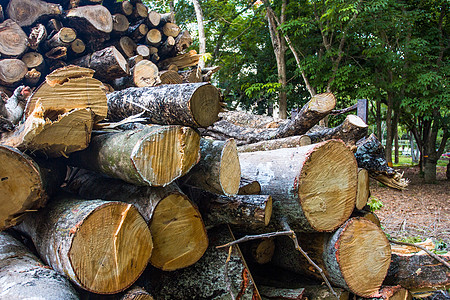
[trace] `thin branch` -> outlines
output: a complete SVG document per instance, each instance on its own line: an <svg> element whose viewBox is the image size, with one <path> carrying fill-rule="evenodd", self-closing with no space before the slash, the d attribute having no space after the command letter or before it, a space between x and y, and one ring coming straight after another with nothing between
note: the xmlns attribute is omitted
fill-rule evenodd
<svg viewBox="0 0 450 300"><path fill-rule="evenodd" d="M356 110L357 110L357 104L355 104L351 106L346 108L333 110L328 114L330 115L339 115Z"/></svg>
<svg viewBox="0 0 450 300"><path fill-rule="evenodd" d="M279 236L287 236L292 234L291 230L288 231L274 232L256 235L247 235L239 239L220 246L216 246L216 248L221 248L228 247L241 243L253 240L267 238Z"/></svg>
<svg viewBox="0 0 450 300"><path fill-rule="evenodd" d="M235 300L236 299L233 293L231 288L231 284L228 275L228 264L231 258L232 250L232 246L230 246L228 251L228 255L226 260L224 269L226 286L229 293L232 299L233 300Z"/></svg>
<svg viewBox="0 0 450 300"><path fill-rule="evenodd" d="M397 241L390 239L389 240L390 242L395 244L402 245L410 246L415 247L424 251L429 255L440 262L449 269L450 269L450 264L444 260L434 253L430 251L423 246L411 243Z"/></svg>

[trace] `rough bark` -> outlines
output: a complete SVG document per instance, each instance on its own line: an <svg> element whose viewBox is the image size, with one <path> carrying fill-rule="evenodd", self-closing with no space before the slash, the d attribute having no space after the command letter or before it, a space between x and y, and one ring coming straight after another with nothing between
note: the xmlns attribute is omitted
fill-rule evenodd
<svg viewBox="0 0 450 300"><path fill-rule="evenodd" d="M168 36L166 40L159 46L159 53L161 57L168 57L170 56L175 45L175 38L171 36Z"/></svg>
<svg viewBox="0 0 450 300"><path fill-rule="evenodd" d="M192 38L189 32L190 31L185 30L185 31L180 32L176 38L175 39L175 45L174 49L176 53L179 53L191 46L192 42Z"/></svg>
<svg viewBox="0 0 450 300"><path fill-rule="evenodd" d="M152 241L150 232L145 221L131 204L127 204L120 202L111 202L100 200L82 200L66 194L61 194L52 201L44 208L33 214L28 214L22 223L16 228L30 237L42 259L55 270L66 275L76 285L86 290L97 293L106 294L116 293L126 289L136 280L146 267L152 251Z"/></svg>
<svg viewBox="0 0 450 300"><path fill-rule="evenodd" d="M259 295L256 290L252 277L241 256L238 246L233 246L229 261L227 261L228 253L228 249L216 249L216 246L222 245L233 239L233 234L225 226L209 229L210 244L205 254L197 263L190 267L172 272L164 272L152 269L148 269L139 280L139 284L151 290L156 299L209 299L213 300L224 299L233 299L229 290L233 293L234 297L244 300L258 299Z"/></svg>
<svg viewBox="0 0 450 300"><path fill-rule="evenodd" d="M44 41L47 37L47 32L45 26L41 24L37 24L36 26L32 28L30 33L28 37L28 45L31 49L36 50L38 49L42 41Z"/></svg>
<svg viewBox="0 0 450 300"><path fill-rule="evenodd" d="M29 26L36 22L40 17L48 15L59 15L62 13L62 9L60 5L51 3L39 0L10 0L6 10L8 14L9 18L16 22L19 26L24 27Z"/></svg>
<svg viewBox="0 0 450 300"><path fill-rule="evenodd" d="M332 284L345 289L357 295L364 297L376 297L389 267L391 254L390 244L382 230L371 222L363 218L351 218L334 233L327 233L303 235L298 235L300 245L308 254L324 271ZM272 262L280 267L322 280L320 276L309 264L301 254L295 250L292 241L286 237L276 238L276 250Z"/></svg>
<svg viewBox="0 0 450 300"><path fill-rule="evenodd" d="M257 115L249 112L241 111L227 111L219 114L221 119L238 126L246 127L250 127L259 129L272 128L278 128L282 122L284 122L287 120L275 119L273 117L262 115Z"/></svg>
<svg viewBox="0 0 450 300"><path fill-rule="evenodd" d="M143 117L148 118L150 123L159 124L176 124L194 127L207 127L216 121L218 113L220 109L220 102L221 98L220 93L215 87L206 83L198 83L194 84L172 85L165 85L156 87L130 88L112 93L108 95L108 119L112 121L119 121L127 117L140 113L144 111Z"/></svg>
<svg viewBox="0 0 450 300"><path fill-rule="evenodd" d="M188 83L202 82L203 81L201 68L198 66L199 67L195 67L189 70L183 71L179 71L179 73L182 78L183 82Z"/></svg>
<svg viewBox="0 0 450 300"><path fill-rule="evenodd" d="M355 115L348 115L342 124L336 127L332 128L328 128L310 133L305 134L311 139L311 143L317 143L325 140L332 139L340 139L350 146L354 146L359 140L367 135L368 125L364 123L362 119Z"/></svg>
<svg viewBox="0 0 450 300"><path fill-rule="evenodd" d="M10 19L9 19L0 24L0 52L2 56L11 57L17 57L21 55L26 51L27 47L28 37L22 29L17 23Z"/></svg>
<svg viewBox="0 0 450 300"><path fill-rule="evenodd" d="M153 243L153 251L149 262L155 267L169 271L187 267L198 261L204 253L208 245L208 237L200 214L196 206L181 191L174 183L164 187L146 187L129 184L117 179L109 178L90 171L74 169L67 184L69 190L87 199L95 199L100 198L112 201L121 201L132 204L136 208L146 221L151 231Z"/></svg>
<svg viewBox="0 0 450 300"><path fill-rule="evenodd" d="M331 231L336 229L349 217L355 206L357 175L357 167L353 154L341 141L330 140L317 144L293 148L289 148L267 151L240 153L241 171L243 177L255 179L260 183L262 194L272 195L274 202L273 209L272 226L279 226L280 220L286 220L290 227L297 231Z"/></svg>
<svg viewBox="0 0 450 300"><path fill-rule="evenodd" d="M440 289L446 289L450 287L450 272L448 268L427 254L423 251L414 253L397 253L393 249L391 264L384 283L390 285L400 285L408 290L421 291L432 291ZM448 262L450 262L450 254L448 253L444 255L439 255L439 257Z"/></svg>
<svg viewBox="0 0 450 300"><path fill-rule="evenodd" d="M14 87L18 85L25 75L27 73L28 69L25 64L21 60L17 59L0 59L0 84L6 86L10 87Z"/></svg>
<svg viewBox="0 0 450 300"><path fill-rule="evenodd" d="M144 38L147 34L149 30L148 26L144 23L138 23L134 25L129 27L127 31L127 34L136 42L138 42Z"/></svg>
<svg viewBox="0 0 450 300"><path fill-rule="evenodd" d="M70 157L70 164L106 174L112 177L118 178L130 183L138 185L165 186L187 173L199 161L199 136L192 128L177 126L164 126L152 125L129 131L104 133L93 136L90 145L86 150L75 153Z"/></svg>
<svg viewBox="0 0 450 300"><path fill-rule="evenodd" d="M270 195L241 195L229 197L215 194L193 187L183 187L188 195L198 206L204 218L206 226L211 227L226 224L230 224L238 230L245 232L250 232L254 230L260 230L268 224L271 218L272 208L272 199Z"/></svg>
<svg viewBox="0 0 450 300"><path fill-rule="evenodd" d="M258 289L263 299L289 300L299 300L304 299L304 289L302 288L296 289L280 288L268 286L258 286Z"/></svg>
<svg viewBox="0 0 450 300"><path fill-rule="evenodd" d="M95 52L75 60L70 63L77 65L81 67L89 68L95 70L95 74L94 77L102 81L106 82L110 82L115 79L123 77L129 75L129 68L126 60L123 56L114 46L111 46Z"/></svg>
<svg viewBox="0 0 450 300"><path fill-rule="evenodd" d="M67 52L68 48L65 46L57 46L59 47L51 48L49 51L45 53L45 57L51 60L65 60L67 57Z"/></svg>
<svg viewBox="0 0 450 300"><path fill-rule="evenodd" d="M35 69L32 69L26 73L23 80L25 85L29 86L30 87L36 87L41 78L41 72L40 72Z"/></svg>
<svg viewBox="0 0 450 300"><path fill-rule="evenodd" d="M257 195L261 193L261 186L258 181L249 179L241 177L239 188L238 195Z"/></svg>
<svg viewBox="0 0 450 300"><path fill-rule="evenodd" d="M201 188L208 191L229 196L234 196L238 193L241 175L238 155L235 141L231 139L227 141L217 141L204 138L200 140L200 162L182 179L185 184Z"/></svg>
<svg viewBox="0 0 450 300"><path fill-rule="evenodd" d="M238 147L238 152L250 152L261 151L274 150L284 148L294 148L300 146L305 146L311 144L311 140L308 135L302 135L298 136L292 136L284 138L270 140L249 144L242 145Z"/></svg>
<svg viewBox="0 0 450 300"><path fill-rule="evenodd" d="M77 36L76 31L71 28L67 27L63 27L54 35L49 39L47 40L46 45L50 48L62 46L69 46L69 44L75 40Z"/></svg>
<svg viewBox="0 0 450 300"><path fill-rule="evenodd" d="M357 182L358 180L357 189L356 203L355 205L356 209L360 210L364 208L366 206L368 199L370 195L369 184L369 175L367 170L359 167L358 171Z"/></svg>
<svg viewBox="0 0 450 300"><path fill-rule="evenodd" d="M118 13L123 14L126 16L130 16L133 12L133 6L131 2L127 0L118 2L114 1L106 1L102 4L105 6L109 9L112 14Z"/></svg>
<svg viewBox="0 0 450 300"><path fill-rule="evenodd" d="M385 156L384 150L382 145L375 135L371 134L369 137L357 144L357 149L355 155L358 165L358 167L366 169L369 173L369 176L392 188L401 190L407 187L409 181L401 176L402 175L389 166Z"/></svg>
<svg viewBox="0 0 450 300"><path fill-rule="evenodd" d="M47 299L60 299L75 300L79 299L77 293L64 276L47 267L28 249L23 244L6 232L0 232L0 298L5 299L30 299L40 297Z"/></svg>
<svg viewBox="0 0 450 300"><path fill-rule="evenodd" d="M234 125L234 124L224 121L217 122L212 126L208 128L208 131L221 134L229 138L234 138L241 141L244 143L255 143L263 140L267 140L287 137L297 135L301 135L305 133L331 111L335 107L336 101L335 97L330 93L329 93L315 95L300 111L294 118L280 124L278 128L273 128L257 129Z"/></svg>

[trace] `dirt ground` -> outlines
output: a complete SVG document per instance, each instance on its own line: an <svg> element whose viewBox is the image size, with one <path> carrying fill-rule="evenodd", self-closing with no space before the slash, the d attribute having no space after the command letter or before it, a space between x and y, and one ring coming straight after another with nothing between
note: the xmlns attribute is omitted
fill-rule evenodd
<svg viewBox="0 0 450 300"><path fill-rule="evenodd" d="M410 242L416 238L426 239L431 238L436 241L443 240L447 245L447 250L450 250L450 180L447 180L445 175L446 167L438 167L437 172L437 180L436 184L425 184L420 176L418 167L409 167L407 168L396 168L405 173L404 176L410 180L410 184L406 190L400 191L385 187L383 187L374 180L371 179L370 187L371 195L382 201L384 205L381 209L375 212L380 219L385 232L397 239L403 239L407 238Z"/></svg>

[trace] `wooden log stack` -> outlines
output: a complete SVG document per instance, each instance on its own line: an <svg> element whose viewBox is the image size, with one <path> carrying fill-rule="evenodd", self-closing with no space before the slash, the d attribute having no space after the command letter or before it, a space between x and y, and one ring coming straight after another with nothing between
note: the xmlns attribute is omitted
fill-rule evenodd
<svg viewBox="0 0 450 300"><path fill-rule="evenodd" d="M327 299L335 292L341 300L349 300L349 293L362 297L388 299L380 289L390 263L390 246L379 226L373 224L363 209L369 196L368 184L369 176L401 188L408 184L394 170L371 162L383 160L377 141L372 137L356 142L367 135L367 124L352 114L338 127L313 131L309 130L334 109L337 99L330 93L315 95L292 120L282 121L242 113L224 112L221 92L208 82L218 67L200 69L197 65L201 56L189 48L192 42L190 34L176 25L174 14L151 11L140 0L72 0L54 1L32 0L0 0L0 10L4 15L0 28L0 173L0 229L9 231L16 239L5 233L0 234L0 297L19 299L57 295L55 299L277 299ZM281 231L300 242L334 287L333 292L319 285L322 278L287 237L267 238ZM244 235L255 235L259 239L226 248L216 248ZM279 281L283 272L301 272ZM23 280L32 280L33 290ZM439 286L448 284L444 277Z"/></svg>

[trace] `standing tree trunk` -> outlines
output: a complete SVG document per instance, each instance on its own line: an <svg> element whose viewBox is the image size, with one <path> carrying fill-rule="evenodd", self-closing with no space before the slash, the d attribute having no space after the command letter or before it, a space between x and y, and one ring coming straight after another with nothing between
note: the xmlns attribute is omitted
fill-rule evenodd
<svg viewBox="0 0 450 300"><path fill-rule="evenodd" d="M393 124L392 120L393 102L393 97L392 92L388 91L387 96L387 103L386 122L386 126L387 134L386 139L385 154L386 160L388 164L389 167L392 167L392 154L393 132Z"/></svg>
<svg viewBox="0 0 450 300"><path fill-rule="evenodd" d="M205 54L206 52L206 41L204 25L204 18L202 9L199 0L192 0L194 7L196 15L198 30L199 52L199 54ZM199 62L199 67L203 69L205 66L205 62L203 58L201 58Z"/></svg>

